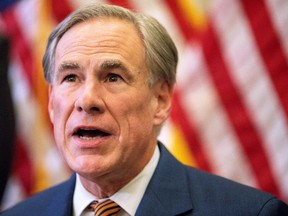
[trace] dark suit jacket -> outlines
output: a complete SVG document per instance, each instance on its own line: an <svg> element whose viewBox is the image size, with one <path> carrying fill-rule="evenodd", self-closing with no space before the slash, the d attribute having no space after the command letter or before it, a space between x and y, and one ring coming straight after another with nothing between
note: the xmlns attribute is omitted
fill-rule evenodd
<svg viewBox="0 0 288 216"><path fill-rule="evenodd" d="M275 215L288 216L288 206L283 202L272 195L264 193L217 176L212 175L196 169L185 166L178 162L165 148L162 144L159 144L161 154L159 163L140 204L136 212L136 216L165 216L180 215L207 216L211 215L224 216L228 215L237 216L243 215L252 216L273 216ZM72 215L72 203L75 181L75 173L67 182L49 189L19 204L2 214L4 216L14 216L21 215L38 216L67 216Z"/></svg>

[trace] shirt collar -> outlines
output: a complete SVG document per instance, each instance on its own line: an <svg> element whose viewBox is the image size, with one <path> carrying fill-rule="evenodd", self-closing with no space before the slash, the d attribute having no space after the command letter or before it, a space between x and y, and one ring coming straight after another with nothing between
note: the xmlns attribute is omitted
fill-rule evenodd
<svg viewBox="0 0 288 216"><path fill-rule="evenodd" d="M152 157L148 163L140 173L126 185L113 195L109 198L121 206L130 216L135 215L138 206L142 198L156 168L160 157L160 153L158 145L157 145L154 152ZM99 199L85 189L80 180L78 174L77 175L76 182L73 200L74 216L79 216L88 205L94 200L98 200ZM81 200L81 202L78 201Z"/></svg>
<svg viewBox="0 0 288 216"><path fill-rule="evenodd" d="M76 174L76 181L74 193L73 198L73 206L74 216L80 216L81 214L88 205L94 200L96 200L95 196L89 192L85 189L81 182L78 174Z"/></svg>

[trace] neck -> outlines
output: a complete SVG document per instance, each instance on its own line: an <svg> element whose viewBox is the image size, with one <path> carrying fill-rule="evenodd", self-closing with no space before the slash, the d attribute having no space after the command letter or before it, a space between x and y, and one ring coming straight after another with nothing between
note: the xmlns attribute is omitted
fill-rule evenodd
<svg viewBox="0 0 288 216"><path fill-rule="evenodd" d="M113 195L114 194L129 182L132 179L113 181L109 181L105 180L103 181L100 179L88 180L87 178L80 176L80 180L83 185L87 191L88 191L100 199L105 198L107 198Z"/></svg>
<svg viewBox="0 0 288 216"><path fill-rule="evenodd" d="M132 166L127 165L125 168L123 168L117 172L113 171L100 175L101 176L95 175L94 176L88 175L83 175L79 174L80 180L85 189L95 196L100 199L109 197L113 195L132 180L133 179L141 172L150 160L151 159L155 149L151 149L151 151L146 151L150 153L145 157L142 163L134 163L134 167L131 163Z"/></svg>

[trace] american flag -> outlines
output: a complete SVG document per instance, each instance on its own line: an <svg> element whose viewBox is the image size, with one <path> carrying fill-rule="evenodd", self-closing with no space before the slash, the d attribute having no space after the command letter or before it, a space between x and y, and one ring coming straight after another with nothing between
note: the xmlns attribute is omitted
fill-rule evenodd
<svg viewBox="0 0 288 216"><path fill-rule="evenodd" d="M284 0L147 0L111 0L107 1L55 0L0 0L0 34L8 37L10 46L9 57L8 81L10 85L16 121L16 135L13 161L2 204L3 209L37 192L66 179L71 172L61 159L55 146L47 111L47 89L43 76L41 62L49 33L60 21L74 9L91 2L110 3L123 6L155 17L165 26L177 45L180 57L175 93L171 115L159 137L177 158L184 163L274 194L285 201L288 202L288 23L288 1ZM6 104L1 104L0 112L5 109ZM1 152L5 152L5 147L1 147Z"/></svg>

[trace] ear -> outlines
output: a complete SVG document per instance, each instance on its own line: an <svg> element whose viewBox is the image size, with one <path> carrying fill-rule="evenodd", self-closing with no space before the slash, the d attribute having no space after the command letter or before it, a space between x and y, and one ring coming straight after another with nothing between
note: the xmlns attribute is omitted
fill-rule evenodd
<svg viewBox="0 0 288 216"><path fill-rule="evenodd" d="M48 111L50 119L51 122L54 123L54 110L53 99L53 95L52 90L53 92L53 86L50 84L48 88L50 89L48 89L49 93L48 91L49 95L48 107Z"/></svg>
<svg viewBox="0 0 288 216"><path fill-rule="evenodd" d="M170 113L172 104L173 88L167 81L161 81L155 85L155 93L157 102L157 106L156 111L154 117L154 125L160 126L168 117Z"/></svg>

